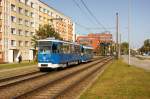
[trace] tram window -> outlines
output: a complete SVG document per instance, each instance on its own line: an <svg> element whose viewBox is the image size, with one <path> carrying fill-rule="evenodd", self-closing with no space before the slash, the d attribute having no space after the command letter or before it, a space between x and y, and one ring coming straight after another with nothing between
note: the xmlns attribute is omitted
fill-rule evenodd
<svg viewBox="0 0 150 99"><path fill-rule="evenodd" d="M74 45L71 44L70 47L70 53L75 53Z"/></svg>
<svg viewBox="0 0 150 99"><path fill-rule="evenodd" d="M74 47L75 53L80 53L81 51L80 50L80 46L76 45Z"/></svg>
<svg viewBox="0 0 150 99"><path fill-rule="evenodd" d="M51 47L49 46L45 47L44 45L44 47L40 47L39 49L39 53L44 54L50 54L51 52Z"/></svg>
<svg viewBox="0 0 150 99"><path fill-rule="evenodd" d="M82 46L81 50L83 54L84 52L84 48Z"/></svg>
<svg viewBox="0 0 150 99"><path fill-rule="evenodd" d="M58 51L57 46L58 45L54 44L52 46L52 51L53 53L57 53Z"/></svg>
<svg viewBox="0 0 150 99"><path fill-rule="evenodd" d="M63 53L70 53L69 45L68 44L64 44L62 45Z"/></svg>
<svg viewBox="0 0 150 99"><path fill-rule="evenodd" d="M63 48L62 44L59 44L57 47L59 53L63 53Z"/></svg>

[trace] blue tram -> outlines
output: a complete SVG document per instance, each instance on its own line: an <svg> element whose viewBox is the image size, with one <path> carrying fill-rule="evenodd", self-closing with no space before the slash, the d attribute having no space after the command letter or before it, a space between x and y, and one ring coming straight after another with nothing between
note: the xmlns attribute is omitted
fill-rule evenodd
<svg viewBox="0 0 150 99"><path fill-rule="evenodd" d="M93 57L93 47L87 46L81 46L81 53L82 51L81 56L81 62L86 62L91 61L91 60Z"/></svg>
<svg viewBox="0 0 150 99"><path fill-rule="evenodd" d="M77 64L81 62L80 53L81 53L80 46L79 44L67 42L59 40L53 39L48 38L48 39L39 40L38 43L38 66L41 68L52 68L65 67L71 64Z"/></svg>
<svg viewBox="0 0 150 99"><path fill-rule="evenodd" d="M50 38L45 39L39 40L38 41L38 66L40 69L41 70L45 68L55 68L64 67L68 66L72 64L78 64L82 62L86 62L90 60L92 57L92 48L90 47L83 46L79 44L75 43L72 43L64 41L54 39Z"/></svg>

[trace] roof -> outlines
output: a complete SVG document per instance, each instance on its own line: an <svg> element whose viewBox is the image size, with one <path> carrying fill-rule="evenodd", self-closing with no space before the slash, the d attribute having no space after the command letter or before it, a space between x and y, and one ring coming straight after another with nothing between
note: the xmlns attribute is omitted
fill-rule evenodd
<svg viewBox="0 0 150 99"><path fill-rule="evenodd" d="M63 13L59 11L47 4L41 0L37 0L40 2L44 4L48 7L60 14L67 18L71 20L71 17L67 16Z"/></svg>
<svg viewBox="0 0 150 99"><path fill-rule="evenodd" d="M38 40L38 42L43 42L48 41L60 43L64 43L76 45L81 45L75 42L69 42L60 40L53 38L47 38L45 39Z"/></svg>
<svg viewBox="0 0 150 99"><path fill-rule="evenodd" d="M65 42L54 38L47 38L45 39L38 40L38 42L45 41L58 42Z"/></svg>
<svg viewBox="0 0 150 99"><path fill-rule="evenodd" d="M88 49L95 49L93 47L89 46L83 46L83 48Z"/></svg>

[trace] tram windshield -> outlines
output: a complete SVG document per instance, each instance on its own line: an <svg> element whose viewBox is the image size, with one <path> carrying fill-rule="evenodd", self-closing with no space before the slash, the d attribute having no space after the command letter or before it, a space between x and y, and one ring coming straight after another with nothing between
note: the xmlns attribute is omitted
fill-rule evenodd
<svg viewBox="0 0 150 99"><path fill-rule="evenodd" d="M92 49L84 49L84 53L87 54L91 54L92 53Z"/></svg>
<svg viewBox="0 0 150 99"><path fill-rule="evenodd" d="M44 41L38 43L39 50L38 50L40 54L50 54L52 51L52 42Z"/></svg>

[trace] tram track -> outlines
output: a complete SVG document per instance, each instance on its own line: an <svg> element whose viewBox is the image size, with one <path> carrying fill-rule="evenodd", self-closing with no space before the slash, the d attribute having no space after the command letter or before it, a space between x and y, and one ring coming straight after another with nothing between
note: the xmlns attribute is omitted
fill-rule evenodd
<svg viewBox="0 0 150 99"><path fill-rule="evenodd" d="M101 63L100 62L104 61L106 58L103 58L101 60L97 60L98 61L91 62L87 64L82 64L81 66L76 66L73 68L66 69L62 71L59 71L60 72L40 73L38 74L38 72L32 73L31 74L26 74L27 78L25 76L24 77L20 75L20 76L16 76L11 78L4 79L4 82L2 82L2 80L0 80L0 96L2 96L1 99L6 99L6 98L18 98L19 99L20 97L28 95L28 93L31 93L34 92L36 90L36 91L41 89L48 85L56 82L62 79L62 78L64 78L72 74L74 74L76 72L84 70L86 68L89 67L95 64ZM24 80L21 80L17 82L15 81L13 83L9 83L8 84L6 83L7 82L7 80L9 81L11 81L12 79L17 79L17 78L20 78ZM34 74L32 75L33 77L30 76L29 78L28 77L29 75ZM1 84L5 82L5 84ZM84 65L83 67L82 65ZM81 68L82 70L80 70ZM35 76L36 74L37 76ZM25 79L23 79L23 78L25 78ZM87 66L84 66L87 65ZM77 68L75 69L75 68ZM34 76L33 76L34 75ZM39 75L39 76L38 76ZM34 76L35 76L35 77ZM23 77L23 78L22 78ZM43 83L42 83L43 82Z"/></svg>
<svg viewBox="0 0 150 99"><path fill-rule="evenodd" d="M6 77L0 79L0 83L1 83L15 79L24 77L25 76L32 75L40 72L38 71L40 70L33 70L33 71L25 73L12 76L8 77L10 76ZM100 57L92 59L92 61L95 61L101 58L102 58L104 57ZM29 69L30 69L30 68L29 67Z"/></svg>
<svg viewBox="0 0 150 99"><path fill-rule="evenodd" d="M30 80L30 79L42 76L46 75L48 73L42 73L39 71L32 71L34 72L30 72L25 74L20 74L10 77L8 77L0 79L0 88L7 87L17 83L20 83L26 80ZM91 61L94 61L98 59L100 58L96 58Z"/></svg>
<svg viewBox="0 0 150 99"><path fill-rule="evenodd" d="M93 66L89 66L85 68L79 70L70 74L66 75L63 77L52 82L50 82L44 85L40 86L39 87L25 93L16 97L17 99L24 98L31 99L36 98L34 99L42 98L59 99L62 97L58 97L64 94L62 93L67 92L68 89L70 89L78 83L85 79L93 73L95 72L104 66L110 59L110 58L107 59L105 58L103 59L98 62L94 64L92 64ZM99 66L97 64L102 64L100 65ZM97 65L97 67L95 67L96 65Z"/></svg>

